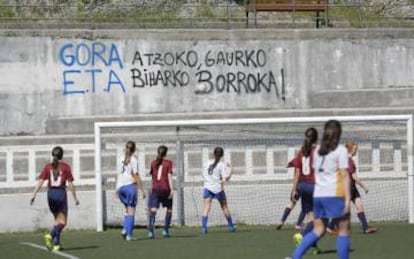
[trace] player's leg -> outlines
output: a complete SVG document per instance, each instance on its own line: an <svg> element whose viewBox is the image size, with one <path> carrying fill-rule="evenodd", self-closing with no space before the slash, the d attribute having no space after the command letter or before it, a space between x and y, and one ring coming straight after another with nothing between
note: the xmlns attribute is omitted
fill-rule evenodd
<svg viewBox="0 0 414 259"><path fill-rule="evenodd" d="M212 202L212 198L205 198L204 201L204 205L202 219L202 232L203 234L207 234L207 233L208 225L207 227L208 219L208 215L210 211Z"/></svg>
<svg viewBox="0 0 414 259"><path fill-rule="evenodd" d="M224 191L223 191L216 195L218 195L218 199L222 210L225 216L228 223L228 227L230 232L235 232L236 229L233 222L230 211L228 207L226 197Z"/></svg>
<svg viewBox="0 0 414 259"><path fill-rule="evenodd" d="M67 209L67 205L66 190L64 189L52 188L48 190L48 202L50 210L54 217L54 226L50 232L44 236L46 246L49 250L56 249L60 250L60 234L66 224Z"/></svg>
<svg viewBox="0 0 414 259"><path fill-rule="evenodd" d="M129 241L133 240L133 234L135 219L135 213L137 201L137 191L136 186L135 184L132 184L121 187L121 188L119 192L119 197L121 201L125 207L124 221L125 237L126 240Z"/></svg>
<svg viewBox="0 0 414 259"><path fill-rule="evenodd" d="M292 256L293 259L301 259L308 249L317 242L324 233L325 229L324 221L320 218L314 218L313 230L304 236L301 242L297 248L295 250Z"/></svg>
<svg viewBox="0 0 414 259"><path fill-rule="evenodd" d="M302 208L298 217L295 227L296 230L302 230L302 225L304 220L307 215L306 211Z"/></svg>
<svg viewBox="0 0 414 259"><path fill-rule="evenodd" d="M61 234L61 233L66 225L67 223L67 211L63 211L56 214L55 221L54 232L53 245L53 251L59 251L62 249L60 240Z"/></svg>
<svg viewBox="0 0 414 259"><path fill-rule="evenodd" d="M286 206L282 215L282 217L278 225L277 224L277 229L280 230L283 226L288 217L295 206L296 204L296 202L290 201L288 205Z"/></svg>
<svg viewBox="0 0 414 259"><path fill-rule="evenodd" d="M155 238L154 234L155 222L155 218L157 214L157 211L159 207L160 203L159 197L157 193L151 192L151 193L148 200L148 207L149 211L148 224L148 237L152 239Z"/></svg>
<svg viewBox="0 0 414 259"><path fill-rule="evenodd" d="M339 220L338 225L338 233L336 245L338 257L340 259L348 259L349 257L350 237L349 239L350 227L349 214Z"/></svg>
<svg viewBox="0 0 414 259"><path fill-rule="evenodd" d="M202 232L203 234L207 234L207 229L208 215L210 211L211 207L212 200L214 196L214 195L212 192L205 188L203 191L203 200L204 198L203 205L202 226Z"/></svg>
<svg viewBox="0 0 414 259"><path fill-rule="evenodd" d="M363 232L367 234L374 233L377 231L377 228L368 226L368 222L365 214L363 205L362 200L360 197L356 197L353 201L353 202L355 206L358 218L361 223Z"/></svg>
<svg viewBox="0 0 414 259"><path fill-rule="evenodd" d="M169 199L169 197L165 197L163 201L163 207L167 208L166 209L165 222L163 232L163 237L170 237L169 227L170 227L172 216L172 203L173 205L172 199Z"/></svg>

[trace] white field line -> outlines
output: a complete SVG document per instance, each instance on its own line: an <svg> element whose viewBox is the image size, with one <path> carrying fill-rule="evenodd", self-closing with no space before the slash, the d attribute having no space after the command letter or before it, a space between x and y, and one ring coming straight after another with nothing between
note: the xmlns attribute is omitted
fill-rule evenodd
<svg viewBox="0 0 414 259"><path fill-rule="evenodd" d="M49 252L49 251L46 247L39 245L27 242L21 242L20 244L33 247L36 248ZM53 252L53 254L59 255L63 257L65 257L71 259L78 259L80 258L66 253L60 252Z"/></svg>

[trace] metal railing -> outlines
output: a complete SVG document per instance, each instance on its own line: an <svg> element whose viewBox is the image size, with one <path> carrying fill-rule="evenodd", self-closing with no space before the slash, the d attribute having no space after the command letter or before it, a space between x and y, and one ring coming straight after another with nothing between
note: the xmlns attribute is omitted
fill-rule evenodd
<svg viewBox="0 0 414 259"><path fill-rule="evenodd" d="M234 169L237 175L237 181L272 180L288 180L293 178L293 168L287 169L286 164L287 159L293 158L298 147L274 145L263 147L236 148L225 151L229 162L234 164ZM17 146L0 146L0 188L12 188L33 187L43 166L50 161L50 152L54 146L48 145L21 145ZM405 148L400 146L394 147L390 144L375 147L370 143L360 144L359 153L362 157L356 156L357 169L359 167L359 175L364 178L405 178L407 174L407 162L404 158ZM91 185L95 184L94 164L93 159L95 153L94 144L66 144L61 146L66 150L64 160L71 164L74 177L77 185ZM193 150L185 150L183 155L184 171L184 178L186 183L202 183L201 172L202 168L189 163L190 158L201 162L208 160L208 148ZM117 158L122 151L123 146L109 145L103 150L104 162L103 175L108 182L115 182L116 169L121 167ZM139 145L136 155L139 162L139 171L144 174L149 171L149 162L147 158L153 153L148 154L148 150L155 150L154 146ZM175 150L170 150L169 157L175 157ZM142 180L150 182L150 176L145 175ZM237 159L241 156L244 161L241 165ZM257 154L262 154L258 159ZM275 156L279 157L275 162Z"/></svg>
<svg viewBox="0 0 414 259"><path fill-rule="evenodd" d="M228 0L204 0L188 1L182 0L156 1L152 4L144 3L137 1L133 4L127 0L125 4L115 5L109 0L104 1L86 0L68 0L30 1L30 5L21 1L19 5L14 1L0 0L0 27L5 28L31 28L35 29L48 28L86 28L91 29L100 28L229 28L290 28L315 27L316 16L315 12L302 12L298 11L286 12L255 12L247 18L246 14L247 0L232 1ZM328 22L322 20L322 27L356 27L360 28L373 27L408 27L414 25L414 1L408 0L404 2L388 0L382 2L357 0L340 1L330 0L328 4ZM250 4L257 2L264 2L259 0L250 0Z"/></svg>

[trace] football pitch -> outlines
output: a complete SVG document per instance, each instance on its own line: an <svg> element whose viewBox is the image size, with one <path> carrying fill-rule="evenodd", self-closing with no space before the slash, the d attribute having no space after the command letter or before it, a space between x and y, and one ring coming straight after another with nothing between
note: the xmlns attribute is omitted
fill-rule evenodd
<svg viewBox="0 0 414 259"><path fill-rule="evenodd" d="M127 242L121 238L119 229L110 229L101 233L90 231L64 231L62 238L64 249L61 254L55 254L45 250L43 240L43 232L0 234L0 258L69 258L73 259L80 258L123 258L182 259L186 258L190 259L252 259L256 258L265 259L282 259L291 253L294 247L292 237L294 230L287 228L280 231L275 230L275 226L239 226L237 233L228 233L225 227L211 228L207 235L202 235L199 228L181 227L176 227L171 230L172 237L167 239L161 237L161 230L157 229L155 240L151 240L146 237L146 229L136 229L135 234L138 240ZM359 233L359 225L354 225L351 238L351 250L350 257L357 259L406 259L413 258L414 246L414 226L404 223L389 223L378 225L379 233L364 235ZM335 245L335 237L327 235L320 241L319 246L323 250L322 254L316 255L307 254L304 258L315 258L332 259L336 258Z"/></svg>

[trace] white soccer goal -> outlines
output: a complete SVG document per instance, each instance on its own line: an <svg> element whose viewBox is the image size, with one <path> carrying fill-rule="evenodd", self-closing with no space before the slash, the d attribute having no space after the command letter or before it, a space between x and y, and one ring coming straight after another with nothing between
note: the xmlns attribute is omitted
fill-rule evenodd
<svg viewBox="0 0 414 259"><path fill-rule="evenodd" d="M343 141L351 139L357 142L360 148L356 159L359 176L370 186L370 193L362 195L368 219L376 221L407 221L414 224L413 123L413 115L386 115L384 116L340 116L318 117L264 118L234 119L183 120L113 122L96 122L94 127L95 139L95 160L97 231L103 231L105 225L120 225L123 214L121 204L114 196L114 186L117 158L128 139L136 142L140 174L149 187L150 178L147 174L150 162L156 155L157 146L163 144L169 147L168 157L174 162L175 191L174 200L173 225L200 225L202 205L202 182L201 173L202 163L210 158L214 146L223 146L225 150L225 160L231 163L236 171L226 189L229 206L234 218L238 224L260 224L269 225L277 222L284 207L289 200L292 175L292 170L285 167L288 160L293 157L302 144L305 129L311 126L317 128L321 135L324 122L330 119L340 120L343 126ZM146 225L146 204L140 198L137 210L136 224ZM210 213L209 224L214 225L224 224L224 220L217 205ZM291 223L296 218L298 208L291 218ZM158 222L162 222L162 216Z"/></svg>

